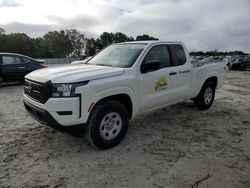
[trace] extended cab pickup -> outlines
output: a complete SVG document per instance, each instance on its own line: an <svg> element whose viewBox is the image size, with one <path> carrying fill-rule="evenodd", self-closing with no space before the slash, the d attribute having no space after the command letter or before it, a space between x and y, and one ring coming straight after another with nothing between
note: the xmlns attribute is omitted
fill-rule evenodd
<svg viewBox="0 0 250 188"><path fill-rule="evenodd" d="M178 42L145 41L139 42L135 41L110 45L96 55L86 64L73 65L49 68L38 70L31 73L25 77L24 98L24 104L27 110L35 119L47 125L59 127L62 126L86 125L85 133L89 141L96 146L103 149L111 148L119 143L125 135L128 129L129 119L133 118L139 114L147 112L178 103L190 99L194 101L195 106L202 110L209 109L214 100L216 89L222 86L227 70L226 63L191 64L189 55L183 43Z"/></svg>

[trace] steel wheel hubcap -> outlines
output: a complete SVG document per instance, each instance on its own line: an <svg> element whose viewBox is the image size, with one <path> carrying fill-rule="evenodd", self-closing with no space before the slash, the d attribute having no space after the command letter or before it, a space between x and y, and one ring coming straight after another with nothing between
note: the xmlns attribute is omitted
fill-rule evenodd
<svg viewBox="0 0 250 188"><path fill-rule="evenodd" d="M211 102L213 94L212 89L209 87L208 87L205 92L204 99L205 103L208 104Z"/></svg>
<svg viewBox="0 0 250 188"><path fill-rule="evenodd" d="M104 116L104 117L101 122L99 129L101 137L106 140L110 140L114 138L120 133L122 126L122 120L121 116L117 113L115 112L111 112Z"/></svg>

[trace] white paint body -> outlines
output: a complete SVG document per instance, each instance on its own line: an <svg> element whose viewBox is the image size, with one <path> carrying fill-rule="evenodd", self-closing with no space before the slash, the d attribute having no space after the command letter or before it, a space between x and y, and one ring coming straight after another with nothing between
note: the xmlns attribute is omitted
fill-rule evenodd
<svg viewBox="0 0 250 188"><path fill-rule="evenodd" d="M95 104L103 98L119 94L125 94L129 96L132 102L132 118L139 114L154 110L196 97L199 93L205 81L211 77L217 77L217 88L221 87L225 79L226 71L226 63L222 62L212 63L197 67L190 63L190 57L183 43L175 42L152 42L147 42L147 45L135 62L131 68L120 68L83 64L58 67L43 69L35 71L26 76L26 78L39 82L45 82L49 80L53 83L69 83L80 82L88 80L90 82L86 85L82 86L76 88L76 93L82 96L81 104L79 98L74 97L66 98L51 98L44 104L37 102L25 95L24 96L24 100L36 106L49 112L58 123L64 126L69 126L87 123L91 111L88 112L89 107L93 102ZM161 45L164 44L181 44L185 50L186 56L186 64L180 66L163 68L157 71L151 72L144 74L140 73L140 67L144 57L153 46ZM155 91L155 86L156 82L160 77L164 77L167 82L167 86L166 89ZM56 111L73 111L72 115L58 115ZM170 76L169 73L174 71L178 74ZM180 71L184 71L186 70L190 70L185 73L180 73Z"/></svg>

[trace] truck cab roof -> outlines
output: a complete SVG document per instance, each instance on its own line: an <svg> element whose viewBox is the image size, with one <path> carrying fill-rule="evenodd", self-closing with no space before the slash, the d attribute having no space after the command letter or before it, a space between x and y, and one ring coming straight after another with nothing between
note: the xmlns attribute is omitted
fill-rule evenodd
<svg viewBox="0 0 250 188"><path fill-rule="evenodd" d="M119 43L120 44L144 44L151 45L164 43L165 44L179 44L184 45L183 42L175 41L167 41L153 40L150 40L146 41L134 41Z"/></svg>

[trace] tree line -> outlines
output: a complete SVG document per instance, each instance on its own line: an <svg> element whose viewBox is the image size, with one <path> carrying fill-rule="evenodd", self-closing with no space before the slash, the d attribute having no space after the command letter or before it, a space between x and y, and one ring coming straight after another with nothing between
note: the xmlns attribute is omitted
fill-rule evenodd
<svg viewBox="0 0 250 188"><path fill-rule="evenodd" d="M36 58L59 58L72 57L93 56L94 54L108 45L114 43L138 40L159 40L151 36L145 34L138 36L135 38L126 35L120 32L112 33L107 32L103 32L97 39L91 38L90 39L86 38L84 34L74 29L69 30L51 31L45 34L43 37L33 38L24 33L16 33L6 34L3 28L0 28L0 52L20 53L29 56Z"/></svg>
<svg viewBox="0 0 250 188"><path fill-rule="evenodd" d="M104 32L97 38L86 38L84 34L74 29L69 30L51 31L45 34L43 37L33 38L24 33L16 33L6 34L4 29L0 27L0 52L20 53L29 56L36 58L56 58L75 57L92 56L100 50L109 45L115 43L130 41L158 40L157 38L150 36L146 34L140 35L134 38L120 32L113 33L111 32ZM214 51L202 52L204 51L190 52L190 56L207 56L230 55L247 55L241 51L224 52L220 52L217 50L212 50Z"/></svg>
<svg viewBox="0 0 250 188"><path fill-rule="evenodd" d="M229 55L227 56L242 55L247 55L247 54L241 51L235 51L225 52L221 52L217 50L212 50L214 51L209 51L205 52L201 51L194 52L190 52L190 56L219 56L223 55L225 56Z"/></svg>

